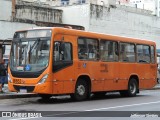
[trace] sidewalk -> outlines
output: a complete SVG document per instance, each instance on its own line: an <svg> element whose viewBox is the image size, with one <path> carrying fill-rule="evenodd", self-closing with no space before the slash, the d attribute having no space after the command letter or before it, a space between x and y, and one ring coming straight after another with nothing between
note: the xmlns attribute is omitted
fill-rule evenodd
<svg viewBox="0 0 160 120"><path fill-rule="evenodd" d="M4 93L0 93L0 99L6 99L19 98L35 97L38 97L38 95L33 93L24 93L10 92L8 89L8 84L5 84L3 89ZM160 84L158 84L153 88L148 90L156 90L160 89Z"/></svg>

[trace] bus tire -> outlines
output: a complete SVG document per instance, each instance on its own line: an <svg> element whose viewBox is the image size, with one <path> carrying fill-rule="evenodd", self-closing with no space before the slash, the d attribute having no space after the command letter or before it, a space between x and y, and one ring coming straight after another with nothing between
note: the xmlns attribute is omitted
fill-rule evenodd
<svg viewBox="0 0 160 120"><path fill-rule="evenodd" d="M131 78L128 84L128 90L120 91L121 96L126 97L132 97L136 96L138 89L138 84L136 80L137 79Z"/></svg>
<svg viewBox="0 0 160 120"><path fill-rule="evenodd" d="M38 94L43 100L47 100L51 98L50 97L53 95L47 94Z"/></svg>
<svg viewBox="0 0 160 120"><path fill-rule="evenodd" d="M75 91L75 93L70 95L72 96L71 97L73 100L80 101L84 100L88 98L89 91L87 83L85 80L79 79L76 84Z"/></svg>

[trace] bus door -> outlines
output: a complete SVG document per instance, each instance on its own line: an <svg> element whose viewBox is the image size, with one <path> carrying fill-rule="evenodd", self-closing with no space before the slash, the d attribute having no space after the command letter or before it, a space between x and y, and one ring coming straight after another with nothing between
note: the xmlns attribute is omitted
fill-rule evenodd
<svg viewBox="0 0 160 120"><path fill-rule="evenodd" d="M74 53L73 43L74 39L72 36L66 35L62 37L60 37L57 35L54 39L53 61L53 80L53 94L59 94L68 93L72 93L73 91L74 82L75 74L73 59ZM60 39L60 40L58 39L59 37Z"/></svg>

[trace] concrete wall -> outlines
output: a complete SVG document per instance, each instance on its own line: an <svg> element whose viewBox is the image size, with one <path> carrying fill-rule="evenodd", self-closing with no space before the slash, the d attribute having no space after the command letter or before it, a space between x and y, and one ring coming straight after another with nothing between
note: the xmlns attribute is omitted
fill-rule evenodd
<svg viewBox="0 0 160 120"><path fill-rule="evenodd" d="M151 12L134 8L126 7L114 6L110 6L110 8L103 6L91 4L92 5L86 4L82 5L71 6L61 7L57 7L58 9L62 9L63 11L63 15L62 17L63 23L81 25L85 27L86 31L90 31L102 33L117 35L123 36L136 38L145 39L156 41L157 45L157 49L158 47L160 50L160 41L159 43L160 37L160 18L155 16L151 15Z"/></svg>
<svg viewBox="0 0 160 120"><path fill-rule="evenodd" d="M0 21L0 39L4 39L13 38L14 32L18 30L21 30L34 27L38 27L36 25L32 24L22 23L12 22L4 21Z"/></svg>
<svg viewBox="0 0 160 120"><path fill-rule="evenodd" d="M81 5L76 5L61 7L57 7L55 8L63 10L62 21L62 23L67 24L80 25L85 26L86 30L90 29L89 28L89 24L90 14L89 15L90 11L90 5L88 4L83 4Z"/></svg>
<svg viewBox="0 0 160 120"><path fill-rule="evenodd" d="M33 4L17 4L16 7L16 12L15 17L18 18L23 19L27 19L35 21L51 22L54 23L62 23L62 10L53 9L48 7L45 7L37 6Z"/></svg>
<svg viewBox="0 0 160 120"><path fill-rule="evenodd" d="M156 41L158 49L159 47L160 49L160 41L159 43L160 37L160 18L159 18L155 16L144 14L139 14L132 12L125 11L118 8L111 8L109 9L105 7L93 5L91 5L90 10L90 20L89 31L91 31L105 33L117 35L132 37L137 38L152 40Z"/></svg>
<svg viewBox="0 0 160 120"><path fill-rule="evenodd" d="M11 19L12 11L11 13L12 9L12 5L11 0L0 0L0 20L4 20L9 21Z"/></svg>
<svg viewBox="0 0 160 120"><path fill-rule="evenodd" d="M20 23L12 22L4 21L0 21L0 38L3 39L13 38L13 36L15 32L15 31L19 30L28 29L26 28L38 27L33 24ZM6 46L6 50L4 56L8 56L10 51L10 46Z"/></svg>

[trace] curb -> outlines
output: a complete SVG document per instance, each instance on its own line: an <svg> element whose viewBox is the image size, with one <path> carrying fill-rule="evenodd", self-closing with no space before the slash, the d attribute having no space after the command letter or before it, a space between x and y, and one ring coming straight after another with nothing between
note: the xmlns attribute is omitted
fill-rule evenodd
<svg viewBox="0 0 160 120"><path fill-rule="evenodd" d="M20 98L24 98L35 97L39 97L38 94L31 94L33 93L29 94L31 93L25 94L17 94L19 93L15 94L17 93L13 94L7 94L3 93L5 94L0 95L0 99L9 99Z"/></svg>

